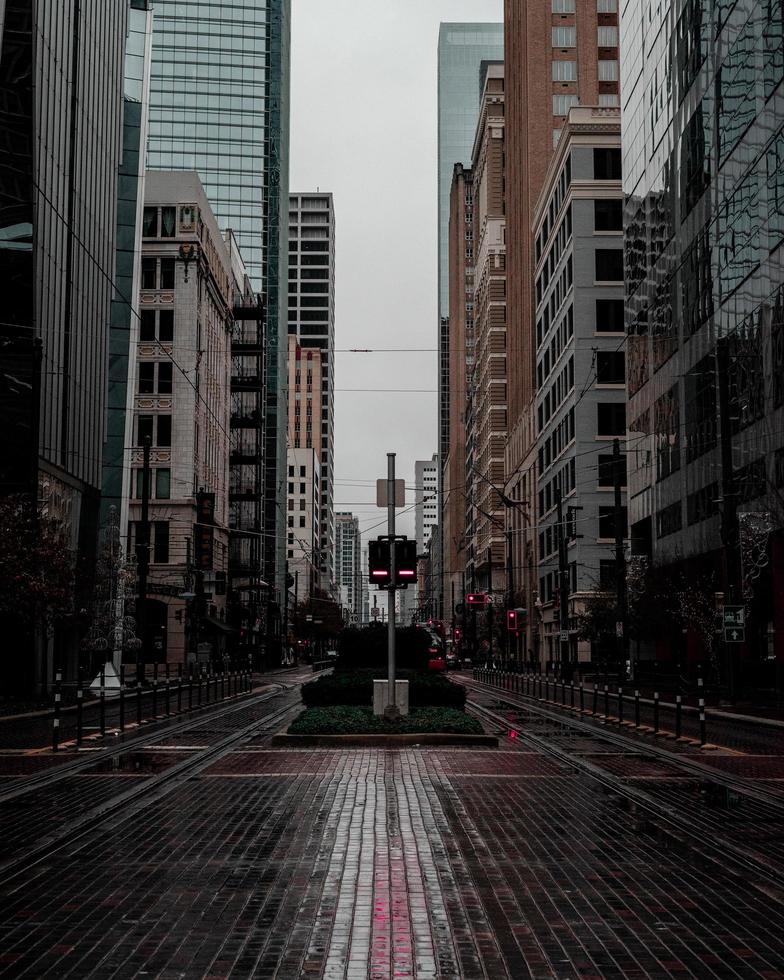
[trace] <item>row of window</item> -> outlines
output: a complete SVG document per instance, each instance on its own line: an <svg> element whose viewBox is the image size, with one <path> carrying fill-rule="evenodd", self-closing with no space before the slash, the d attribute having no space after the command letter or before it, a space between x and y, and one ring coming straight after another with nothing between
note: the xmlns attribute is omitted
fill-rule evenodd
<svg viewBox="0 0 784 980"><path fill-rule="evenodd" d="M138 394L171 394L173 389L173 363L169 361L140 361L138 365Z"/></svg>
<svg viewBox="0 0 784 980"><path fill-rule="evenodd" d="M552 26L552 47L562 49L576 47L577 35L577 29L575 25L569 26ZM618 44L618 28L614 26L599 26L597 30L597 43L600 48L616 48Z"/></svg>
<svg viewBox="0 0 784 980"><path fill-rule="evenodd" d="M577 0L552 0L552 13L557 14L564 14L575 13L575 7ZM597 0L597 13L617 13L617 0Z"/></svg>
<svg viewBox="0 0 784 980"><path fill-rule="evenodd" d="M538 455L539 473L543 474L560 455L566 447L575 437L575 417L573 406L539 448Z"/></svg>
<svg viewBox="0 0 784 980"><path fill-rule="evenodd" d="M538 420L538 431L541 432L574 387L574 356L572 355L557 376L552 386L546 393L537 410Z"/></svg>

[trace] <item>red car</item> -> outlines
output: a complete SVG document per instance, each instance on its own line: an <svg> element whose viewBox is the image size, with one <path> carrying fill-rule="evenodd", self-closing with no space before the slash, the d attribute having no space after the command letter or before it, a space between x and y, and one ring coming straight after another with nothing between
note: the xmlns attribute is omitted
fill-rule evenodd
<svg viewBox="0 0 784 980"><path fill-rule="evenodd" d="M434 650L431 654L428 664L428 670L435 671L446 671L447 667L446 658L441 654Z"/></svg>

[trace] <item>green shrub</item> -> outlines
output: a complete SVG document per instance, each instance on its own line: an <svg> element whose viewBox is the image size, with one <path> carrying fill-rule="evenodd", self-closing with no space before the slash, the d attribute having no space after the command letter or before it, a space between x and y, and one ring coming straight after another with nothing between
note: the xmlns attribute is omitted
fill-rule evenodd
<svg viewBox="0 0 784 980"><path fill-rule="evenodd" d="M372 706L374 678L385 677L385 672L378 670L357 670L353 671L338 671L320 677L302 686L302 699L307 707L341 705ZM411 708L438 706L464 709L466 697L465 688L451 682L441 674L406 671L399 671L398 678L409 680L409 703Z"/></svg>
<svg viewBox="0 0 784 980"><path fill-rule="evenodd" d="M461 734L483 734L482 726L477 719L453 708L438 707L420 708L392 723L381 717L373 715L371 708L347 705L336 706L307 708L289 727L288 732L294 735L387 734L409 734L438 733Z"/></svg>

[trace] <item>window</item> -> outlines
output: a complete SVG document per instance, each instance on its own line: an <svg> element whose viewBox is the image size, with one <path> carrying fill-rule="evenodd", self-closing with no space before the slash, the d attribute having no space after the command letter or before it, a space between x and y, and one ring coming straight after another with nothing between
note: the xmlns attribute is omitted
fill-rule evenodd
<svg viewBox="0 0 784 980"><path fill-rule="evenodd" d="M620 180L622 175L621 164L621 152L620 148L594 148L593 152L594 164L594 179L599 180Z"/></svg>
<svg viewBox="0 0 784 980"><path fill-rule="evenodd" d="M167 468L160 468L155 470L155 495L156 499L170 499L171 493L171 470Z"/></svg>
<svg viewBox="0 0 784 980"><path fill-rule="evenodd" d="M155 366L155 362L141 362L138 366L138 392L141 394L153 393L155 389L154 378Z"/></svg>
<svg viewBox="0 0 784 980"><path fill-rule="evenodd" d="M160 289L173 289L175 285L175 258L162 258L160 261Z"/></svg>
<svg viewBox="0 0 784 980"><path fill-rule="evenodd" d="M597 435L602 436L622 436L626 434L625 403L597 403Z"/></svg>
<svg viewBox="0 0 784 980"><path fill-rule="evenodd" d="M597 299L596 304L596 332L624 333L624 305L622 299Z"/></svg>
<svg viewBox="0 0 784 980"><path fill-rule="evenodd" d="M597 249L595 255L595 277L596 281L607 282L623 282L623 249Z"/></svg>
<svg viewBox="0 0 784 980"><path fill-rule="evenodd" d="M157 441L156 445L160 447L167 447L171 446L171 435L172 427L171 425L172 419L170 415L159 415L157 418Z"/></svg>
<svg viewBox="0 0 784 980"><path fill-rule="evenodd" d="M623 384L625 380L625 355L623 351L597 351L596 374L598 384Z"/></svg>
<svg viewBox="0 0 784 980"><path fill-rule="evenodd" d="M595 231L622 231L622 201L619 199L600 199L594 201Z"/></svg>
<svg viewBox="0 0 784 980"><path fill-rule="evenodd" d="M170 360L165 362L158 362L158 394L171 394L173 389L173 365Z"/></svg>
<svg viewBox="0 0 784 980"><path fill-rule="evenodd" d="M141 284L143 289L156 289L156 259L148 257L142 257L142 280Z"/></svg>
<svg viewBox="0 0 784 980"><path fill-rule="evenodd" d="M140 415L137 419L137 445L142 446L145 444L145 440L149 439L151 444L153 439L153 416L147 415Z"/></svg>
<svg viewBox="0 0 784 980"><path fill-rule="evenodd" d="M151 238L157 237L158 229L158 212L156 207L145 207L143 213L142 237Z"/></svg>
<svg viewBox="0 0 784 980"><path fill-rule="evenodd" d="M617 13L617 0L597 0L597 13Z"/></svg>
<svg viewBox="0 0 784 980"><path fill-rule="evenodd" d="M161 310L158 314L159 319L158 338L161 342L171 342L173 339L174 310Z"/></svg>
<svg viewBox="0 0 784 980"><path fill-rule="evenodd" d="M599 567L600 579L599 584L601 589L605 591L615 591L616 587L616 564L614 560L600 560Z"/></svg>
<svg viewBox="0 0 784 980"><path fill-rule="evenodd" d="M552 13L558 14L575 13L575 0L552 0Z"/></svg>
<svg viewBox="0 0 784 980"><path fill-rule="evenodd" d="M169 562L169 521L156 521L153 523L154 535L153 562L164 564Z"/></svg>
<svg viewBox="0 0 784 980"><path fill-rule="evenodd" d="M560 60L554 60L552 63L552 81L569 82L577 80L576 61Z"/></svg>
<svg viewBox="0 0 784 980"><path fill-rule="evenodd" d="M144 310L140 314L139 340L143 342L148 341L155 341L156 337L156 311Z"/></svg>
<svg viewBox="0 0 784 980"><path fill-rule="evenodd" d="M618 36L617 27L611 26L600 26L598 29L598 43L599 47L618 47Z"/></svg>
<svg viewBox="0 0 784 980"><path fill-rule="evenodd" d="M306 519L304 516L300 516L299 521L299 526L302 528L306 526Z"/></svg>
<svg viewBox="0 0 784 980"><path fill-rule="evenodd" d="M619 97L617 94L607 93L600 93L598 104L601 107L619 107L620 103Z"/></svg>
<svg viewBox="0 0 784 980"><path fill-rule="evenodd" d="M176 211L175 207L161 207L161 237L168 238L174 237L176 225Z"/></svg>
<svg viewBox="0 0 784 980"><path fill-rule="evenodd" d="M615 458L611 455L604 455L600 454L598 457L598 487L615 487L614 474ZM621 481L621 487L626 486L626 459L625 455L620 455Z"/></svg>
<svg viewBox="0 0 784 980"><path fill-rule="evenodd" d="M599 507L599 522L598 537L606 539L614 539L616 531L615 523L615 507ZM627 537L627 522L626 507L621 507L621 517L622 533L623 537Z"/></svg>
<svg viewBox="0 0 784 980"><path fill-rule="evenodd" d="M599 81L617 81L619 76L617 60L599 60L598 65L598 77Z"/></svg>
<svg viewBox="0 0 784 980"><path fill-rule="evenodd" d="M552 28L552 46L556 48L561 48L574 47L576 44L576 27L572 26L561 26Z"/></svg>
<svg viewBox="0 0 784 980"><path fill-rule="evenodd" d="M553 114L557 116L562 116L568 114L570 108L578 104L579 100L576 95L553 95L552 100Z"/></svg>

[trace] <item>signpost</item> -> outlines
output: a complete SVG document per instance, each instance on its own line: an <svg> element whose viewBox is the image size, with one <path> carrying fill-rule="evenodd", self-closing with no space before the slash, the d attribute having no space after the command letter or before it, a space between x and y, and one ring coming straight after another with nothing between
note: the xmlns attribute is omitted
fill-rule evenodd
<svg viewBox="0 0 784 980"><path fill-rule="evenodd" d="M725 642L730 643L741 643L745 642L745 607L741 605L724 605L722 608L722 618L724 637Z"/></svg>

